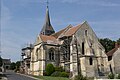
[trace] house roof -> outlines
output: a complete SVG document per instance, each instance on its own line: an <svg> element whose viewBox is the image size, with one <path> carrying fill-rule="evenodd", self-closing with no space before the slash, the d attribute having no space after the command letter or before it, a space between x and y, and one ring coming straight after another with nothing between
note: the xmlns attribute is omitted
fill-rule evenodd
<svg viewBox="0 0 120 80"><path fill-rule="evenodd" d="M63 35L67 36L70 36L74 34L75 34L76 31L80 28L81 24L79 25L71 28Z"/></svg>
<svg viewBox="0 0 120 80"><path fill-rule="evenodd" d="M114 48L105 54L108 56L112 56L118 49L119 47L120 49L120 45L117 43L115 43L115 48Z"/></svg>
<svg viewBox="0 0 120 80"><path fill-rule="evenodd" d="M107 56L111 56L116 52L117 48L114 48L105 54L107 54Z"/></svg>
<svg viewBox="0 0 120 80"><path fill-rule="evenodd" d="M81 23L80 25L73 27L71 27L66 30L61 34L60 38L67 36L71 36L76 33L76 31L81 27Z"/></svg>
<svg viewBox="0 0 120 80"><path fill-rule="evenodd" d="M53 36L49 36L40 34L41 39L43 42L52 41L56 41L56 38Z"/></svg>
<svg viewBox="0 0 120 80"><path fill-rule="evenodd" d="M69 26L51 35L54 36L56 38L57 38L63 33L64 33L67 28L71 28L72 26L73 25L69 25Z"/></svg>

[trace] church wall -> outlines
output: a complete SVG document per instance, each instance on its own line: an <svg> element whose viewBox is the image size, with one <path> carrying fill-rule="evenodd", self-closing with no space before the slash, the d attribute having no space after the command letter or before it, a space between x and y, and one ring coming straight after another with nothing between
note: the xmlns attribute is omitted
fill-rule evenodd
<svg viewBox="0 0 120 80"><path fill-rule="evenodd" d="M59 60L58 53L58 47L54 46L46 45L46 62L47 60L46 65L51 63L52 64L55 66L56 66L60 65L58 64ZM54 60L50 60L49 57L49 50L52 49L54 50Z"/></svg>
<svg viewBox="0 0 120 80"><path fill-rule="evenodd" d="M38 37L37 36L36 45L35 44L34 48L31 55L33 55L31 57L31 61L32 61L30 65L31 65L31 74L36 75L43 75L44 68L45 62L44 58L45 60L45 54L44 56L45 52L43 48L42 43L40 43L41 41L42 40Z"/></svg>
<svg viewBox="0 0 120 80"><path fill-rule="evenodd" d="M82 43L83 41L85 46L84 50L85 54L84 52L85 57L84 55L82 59L81 57L81 64L80 62L82 69L81 67L83 74L84 75L91 76L95 76L96 74L94 73L97 73L98 69L98 65L101 64L102 61L104 61L104 63L108 61L105 61L108 59L101 60L100 58L96 59L94 59L94 63L96 63L92 66L87 67L89 66L88 65L86 61L87 60L86 56L93 56L97 57L101 56L107 58L107 56L105 55L101 55L106 53L103 51L105 51L101 44L100 44L96 35L89 25L88 26L87 22L84 22L76 33L75 36L76 36L78 41L78 46L79 44L78 49L79 53L83 55L82 52ZM101 49L102 50L99 49L100 47ZM104 65L106 65L105 63ZM105 68L104 66L103 68ZM85 72L86 71L88 72Z"/></svg>

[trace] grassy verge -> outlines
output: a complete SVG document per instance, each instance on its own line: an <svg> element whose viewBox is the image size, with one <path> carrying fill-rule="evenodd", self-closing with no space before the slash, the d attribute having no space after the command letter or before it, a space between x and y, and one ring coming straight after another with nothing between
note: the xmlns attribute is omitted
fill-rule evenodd
<svg viewBox="0 0 120 80"><path fill-rule="evenodd" d="M34 76L34 77L44 80L70 80L67 78L61 77L57 77L45 76Z"/></svg>

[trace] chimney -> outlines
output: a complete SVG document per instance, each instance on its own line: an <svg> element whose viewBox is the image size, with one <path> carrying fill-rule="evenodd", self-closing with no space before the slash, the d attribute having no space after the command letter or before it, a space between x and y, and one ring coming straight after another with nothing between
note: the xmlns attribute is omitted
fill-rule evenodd
<svg viewBox="0 0 120 80"><path fill-rule="evenodd" d="M119 48L120 45L116 42L115 44L115 48Z"/></svg>

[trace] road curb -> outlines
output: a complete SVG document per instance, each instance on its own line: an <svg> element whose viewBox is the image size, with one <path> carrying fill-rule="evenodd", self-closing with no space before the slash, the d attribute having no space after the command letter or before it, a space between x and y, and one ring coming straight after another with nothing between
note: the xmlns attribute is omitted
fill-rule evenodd
<svg viewBox="0 0 120 80"><path fill-rule="evenodd" d="M7 77L2 77L2 79L0 80L8 80ZM3 74L1 71L0 74L4 75Z"/></svg>
<svg viewBox="0 0 120 80"><path fill-rule="evenodd" d="M24 76L37 80L42 80L37 78L24 74L18 73L17 73L15 73L23 76Z"/></svg>
<svg viewBox="0 0 120 80"><path fill-rule="evenodd" d="M2 80L9 80L5 77L2 77Z"/></svg>

